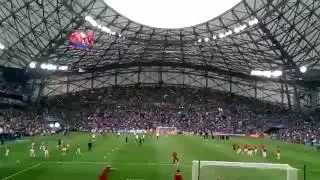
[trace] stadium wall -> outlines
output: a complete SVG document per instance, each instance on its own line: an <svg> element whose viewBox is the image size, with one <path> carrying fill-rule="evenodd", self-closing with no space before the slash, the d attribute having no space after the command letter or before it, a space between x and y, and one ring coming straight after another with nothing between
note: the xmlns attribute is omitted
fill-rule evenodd
<svg viewBox="0 0 320 180"><path fill-rule="evenodd" d="M229 75L223 75L212 72L201 71L187 68L176 68L155 66L153 67L132 67L125 69L116 69L103 72L87 73L82 73L66 76L52 76L46 79L44 87L41 93L41 96L51 96L75 92L106 87L132 85L138 84L142 86L158 85L167 86L177 85L187 87L208 88L213 90L231 93L237 95L244 96L271 102L280 103L284 105L288 105L288 97L289 101L293 102L293 88L288 84L288 96L281 83L271 82L259 82L251 80L234 77L230 77Z"/></svg>

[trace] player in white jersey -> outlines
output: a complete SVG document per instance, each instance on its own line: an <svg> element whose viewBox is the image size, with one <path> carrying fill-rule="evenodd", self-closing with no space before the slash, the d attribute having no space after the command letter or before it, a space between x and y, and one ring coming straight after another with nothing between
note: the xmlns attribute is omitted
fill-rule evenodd
<svg viewBox="0 0 320 180"><path fill-rule="evenodd" d="M5 156L8 157L10 152L10 149L7 145L5 148Z"/></svg>
<svg viewBox="0 0 320 180"><path fill-rule="evenodd" d="M265 146L262 150L262 154L263 158L266 158L267 156L267 150Z"/></svg>
<svg viewBox="0 0 320 180"><path fill-rule="evenodd" d="M140 140L139 139L139 135L137 133L135 136L136 141Z"/></svg>
<svg viewBox="0 0 320 180"><path fill-rule="evenodd" d="M38 148L42 151L44 151L44 143L45 145L44 141L42 141L40 147Z"/></svg>
<svg viewBox="0 0 320 180"><path fill-rule="evenodd" d="M76 154L80 155L81 154L80 145L79 143L78 146L77 144Z"/></svg>
<svg viewBox="0 0 320 180"><path fill-rule="evenodd" d="M66 155L67 149L67 144L63 144L61 148L62 155Z"/></svg>
<svg viewBox="0 0 320 180"><path fill-rule="evenodd" d="M258 150L257 146L254 146L254 154L257 155L258 151Z"/></svg>
<svg viewBox="0 0 320 180"><path fill-rule="evenodd" d="M44 150L45 158L49 158L49 151L47 143L44 147Z"/></svg>
<svg viewBox="0 0 320 180"><path fill-rule="evenodd" d="M31 147L30 152L30 157L36 157L35 151L33 147Z"/></svg>
<svg viewBox="0 0 320 180"><path fill-rule="evenodd" d="M92 140L94 143L96 136L93 132L92 136Z"/></svg>
<svg viewBox="0 0 320 180"><path fill-rule="evenodd" d="M120 135L120 131L118 131L117 134L118 138Z"/></svg>
<svg viewBox="0 0 320 180"><path fill-rule="evenodd" d="M145 138L145 134L143 134L142 137L142 142L144 143Z"/></svg>
<svg viewBox="0 0 320 180"><path fill-rule="evenodd" d="M32 140L31 146L32 150L34 148L35 144L34 140L33 142Z"/></svg>
<svg viewBox="0 0 320 180"><path fill-rule="evenodd" d="M158 131L156 134L157 139L159 139L159 137L160 133Z"/></svg>
<svg viewBox="0 0 320 180"><path fill-rule="evenodd" d="M276 154L278 161L280 158L280 147L278 145L277 149Z"/></svg>

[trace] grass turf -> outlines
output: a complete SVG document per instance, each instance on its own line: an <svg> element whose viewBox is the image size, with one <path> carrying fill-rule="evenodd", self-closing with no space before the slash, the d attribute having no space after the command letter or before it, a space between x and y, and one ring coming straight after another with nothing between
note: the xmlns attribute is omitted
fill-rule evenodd
<svg viewBox="0 0 320 180"><path fill-rule="evenodd" d="M144 144L140 146L135 142L133 135L129 135L129 141L126 145L124 134L119 137L113 134L109 134L104 138L98 135L92 151L88 153L87 146L89 134L83 133L71 133L67 137L57 136L39 137L35 138L36 144L37 158L29 158L30 142L10 143L11 152L9 157L4 157L4 147L0 147L0 179L5 180L18 180L23 179L42 180L87 180L94 179L96 180L107 164L111 164L115 169L110 175L110 180L166 180L173 179L173 175L177 167L171 164L171 152L176 151L180 156L181 160L178 168L182 170L185 180L191 180L192 170L191 162L194 160L225 161L268 162L289 164L299 169L303 169L304 163L307 168L307 180L320 180L320 153L315 150L301 145L287 144L275 141L264 139L232 138L228 141L212 140L207 141L200 137L196 136L161 136L158 141L154 136L147 136ZM224 167L209 166L201 169L200 174L201 180L215 180L218 176L223 180L282 180L286 179L286 175L285 171L273 170L264 170ZM260 145L262 143L266 144L269 151L267 159L263 159L260 154L251 158L245 155L239 155L234 152L232 148L233 143ZM70 150L64 157L56 148L58 138L65 139L71 146ZM42 141L48 142L50 150L50 159L43 159L44 154L39 152L39 145ZM274 153L278 144L281 148L282 155L281 160L277 160ZM75 145L81 144L82 155L75 155ZM299 180L303 180L303 171L299 171Z"/></svg>

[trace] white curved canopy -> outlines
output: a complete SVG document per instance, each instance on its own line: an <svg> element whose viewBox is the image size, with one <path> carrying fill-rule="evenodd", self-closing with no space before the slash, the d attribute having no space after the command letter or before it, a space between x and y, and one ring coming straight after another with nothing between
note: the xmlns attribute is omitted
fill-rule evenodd
<svg viewBox="0 0 320 180"><path fill-rule="evenodd" d="M205 22L218 16L230 9L242 0L105 0L103 1L123 15L134 21L148 26L160 28L180 28L187 27L199 24Z"/></svg>

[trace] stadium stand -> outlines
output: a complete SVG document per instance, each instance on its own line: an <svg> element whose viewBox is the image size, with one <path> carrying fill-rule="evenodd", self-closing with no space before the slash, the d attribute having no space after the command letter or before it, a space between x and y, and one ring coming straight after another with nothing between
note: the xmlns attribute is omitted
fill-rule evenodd
<svg viewBox="0 0 320 180"><path fill-rule="evenodd" d="M88 91L58 96L51 99L44 100L42 110L46 114L38 114L11 109L2 111L1 121L3 132L8 132L25 130L30 134L35 134L50 133L47 123L43 121L43 116L54 116L59 117L63 120L65 125L78 130L85 130L96 129L103 131L112 131L116 132L120 129L154 129L158 126L174 126L183 131L198 133L207 131L214 132L234 134L252 134L263 131L274 125L284 124L288 127L273 134L274 138L280 139L286 141L300 143L309 143L311 138L319 139L319 133L320 123L316 120L320 115L316 112L309 115L305 115L281 108L277 105L257 101L243 97L235 96L230 96L224 93L198 89L173 87L163 88L148 87L140 88L130 86L128 87L119 87L115 89L107 95L105 89L99 89L94 92Z"/></svg>

